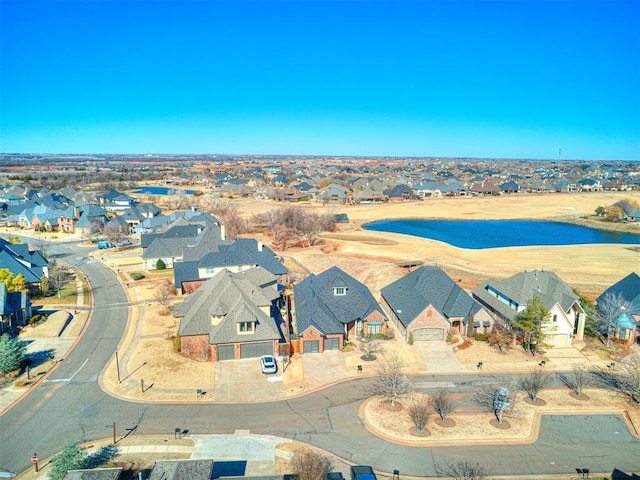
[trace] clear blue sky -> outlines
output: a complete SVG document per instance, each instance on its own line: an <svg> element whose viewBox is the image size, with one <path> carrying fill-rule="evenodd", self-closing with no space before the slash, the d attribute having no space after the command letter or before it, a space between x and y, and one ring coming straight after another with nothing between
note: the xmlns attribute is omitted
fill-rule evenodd
<svg viewBox="0 0 640 480"><path fill-rule="evenodd" d="M0 152L102 153L190 153L433 156L640 160L640 1L627 1L374 1L119 1L0 1Z"/></svg>

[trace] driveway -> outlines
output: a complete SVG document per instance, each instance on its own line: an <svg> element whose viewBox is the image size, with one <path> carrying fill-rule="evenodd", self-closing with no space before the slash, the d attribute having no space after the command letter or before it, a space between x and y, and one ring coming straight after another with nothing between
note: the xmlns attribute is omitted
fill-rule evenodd
<svg viewBox="0 0 640 480"><path fill-rule="evenodd" d="M412 347L420 356L429 372L440 373L467 373L469 372L454 354L452 345L439 341L425 341L423 342L415 342Z"/></svg>
<svg viewBox="0 0 640 480"><path fill-rule="evenodd" d="M240 401L268 401L282 398L283 388L282 365L278 360L278 373L271 375L262 374L259 358L251 358L240 360L216 362L215 366L213 399L217 402L234 403Z"/></svg>

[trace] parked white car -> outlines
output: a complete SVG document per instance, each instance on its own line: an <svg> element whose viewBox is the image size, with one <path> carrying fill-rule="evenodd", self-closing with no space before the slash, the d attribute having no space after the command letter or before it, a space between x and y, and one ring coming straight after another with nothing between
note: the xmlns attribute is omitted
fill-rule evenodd
<svg viewBox="0 0 640 480"><path fill-rule="evenodd" d="M273 374L277 373L277 363L275 357L271 355L265 355L260 357L261 370L263 374Z"/></svg>

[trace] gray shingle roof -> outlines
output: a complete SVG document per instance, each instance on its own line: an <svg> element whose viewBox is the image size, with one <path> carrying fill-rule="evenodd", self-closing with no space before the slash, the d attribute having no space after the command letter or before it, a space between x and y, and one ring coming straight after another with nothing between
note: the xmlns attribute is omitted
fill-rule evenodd
<svg viewBox="0 0 640 480"><path fill-rule="evenodd" d="M148 480L210 480L212 474L214 461L210 459L204 459L200 460L160 460L156 461L153 469Z"/></svg>
<svg viewBox="0 0 640 480"><path fill-rule="evenodd" d="M207 281L175 308L175 316L181 318L179 336L185 336L209 334L211 344L260 341L281 339L280 331L273 319L261 309L271 309L272 301L279 298L279 294L274 287L262 287L252 281L254 275L243 272L235 273L224 270ZM256 322L255 331L250 334L239 334L236 323L248 321ZM224 316L220 323L214 324L211 316Z"/></svg>
<svg viewBox="0 0 640 480"><path fill-rule="evenodd" d="M299 332L303 332L312 325L323 334L344 333L344 325L359 319L365 319L375 311L377 311L386 318L386 316L367 287L337 267L333 267L318 275L312 274L294 287L294 297L297 327ZM346 295L335 295L334 288L346 288Z"/></svg>
<svg viewBox="0 0 640 480"><path fill-rule="evenodd" d="M408 326L422 312L431 304L445 319L454 318L463 318L464 322L468 321L470 313L477 313L482 307L476 302L440 268L436 266L424 266L417 269L382 289L381 293L384 299L396 313L404 325Z"/></svg>
<svg viewBox="0 0 640 480"><path fill-rule="evenodd" d="M63 480L117 480L122 472L122 467L115 467L113 468L102 468L92 469L72 470L68 471L63 478Z"/></svg>
<svg viewBox="0 0 640 480"><path fill-rule="evenodd" d="M628 275L604 291L597 299L598 303L605 295L612 294L620 294L622 298L630 304L632 309L632 313L640 314L640 276L634 272L633 272Z"/></svg>
<svg viewBox="0 0 640 480"><path fill-rule="evenodd" d="M490 279L473 289L473 295L504 317L513 320L517 315L517 306L523 306L536 295L546 308L551 309L557 302L564 312L568 312L575 303L579 304L579 299L572 289L553 272L535 270L530 272L521 272L503 280ZM493 289L517 304L513 309L489 292L488 288Z"/></svg>

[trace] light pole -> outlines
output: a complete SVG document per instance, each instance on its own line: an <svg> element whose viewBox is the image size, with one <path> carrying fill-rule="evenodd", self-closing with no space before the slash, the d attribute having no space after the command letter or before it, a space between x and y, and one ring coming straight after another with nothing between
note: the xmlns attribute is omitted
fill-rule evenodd
<svg viewBox="0 0 640 480"><path fill-rule="evenodd" d="M118 349L116 348L114 352L115 356L116 364L117 371L118 383L121 383L120 373L119 366Z"/></svg>

